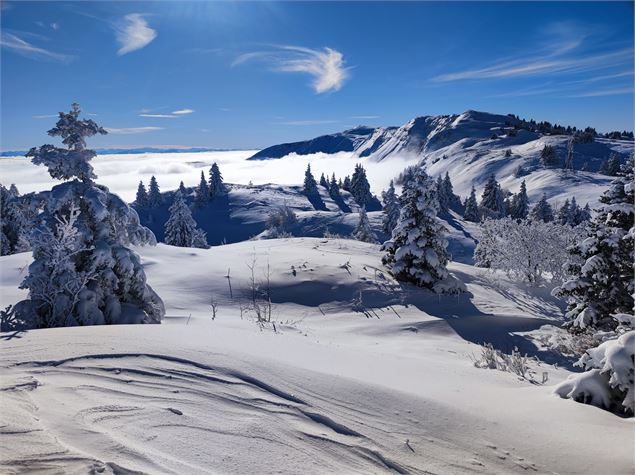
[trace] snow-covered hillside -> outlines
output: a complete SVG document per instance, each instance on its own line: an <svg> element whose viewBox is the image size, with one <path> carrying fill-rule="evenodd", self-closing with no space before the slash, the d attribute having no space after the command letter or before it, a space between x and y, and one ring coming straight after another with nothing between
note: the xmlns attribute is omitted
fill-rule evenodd
<svg viewBox="0 0 635 475"><path fill-rule="evenodd" d="M285 157L289 154L302 155L321 153L332 154L347 151L360 158L367 167L372 167L371 162L406 160L412 163L421 163L432 176L449 173L458 193L465 197L473 184L479 192L490 175L494 173L502 186L516 193L522 180L526 180L530 198L537 201L544 191L552 202L561 202L574 195L581 203L595 204L600 194L608 185L610 178L597 173L603 161L615 152L624 158L633 151L634 144L630 141L597 138L592 143L575 143L573 155L574 173L566 172L560 168L544 168L539 165L540 154L545 145L554 146L557 157L565 158L569 135L545 135L520 128L513 128L521 122L513 116L467 111L458 115L416 117L400 127L376 128L359 128L302 142L272 146L252 155L251 161ZM513 176L519 165L525 169L526 175L522 177Z"/></svg>
<svg viewBox="0 0 635 475"><path fill-rule="evenodd" d="M546 290L536 291L471 266L454 263L449 268L468 285L468 295L440 297L394 281L381 266L378 246L349 240L304 238L246 242L203 250L164 246L138 248L149 282L162 297L168 310L162 325L63 328L2 335L1 398L1 431L13 443L1 445L1 470L10 473L28 470L73 473L296 473L301 466L304 473L602 473L632 473L635 465L629 443L614 443L632 438L632 422L598 409L558 398L552 394L553 385L567 377L571 362L550 351L538 337L557 334L561 308ZM544 361L531 364L538 383L530 383L511 374L474 367L471 357L480 353L477 344L486 340L507 351L514 346ZM269 266L274 326L259 327L248 312L241 315L254 257L257 280L263 279ZM2 257L0 304L2 308L24 296L17 286L31 257L28 253ZM211 299L218 303L218 316L212 321ZM541 385L543 371L549 380Z"/></svg>

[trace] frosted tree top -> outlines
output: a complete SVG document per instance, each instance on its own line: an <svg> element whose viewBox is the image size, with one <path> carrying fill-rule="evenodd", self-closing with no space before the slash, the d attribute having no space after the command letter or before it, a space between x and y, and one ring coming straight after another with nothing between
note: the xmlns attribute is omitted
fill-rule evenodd
<svg viewBox="0 0 635 475"><path fill-rule="evenodd" d="M79 104L73 103L69 113L59 112L59 119L54 127L47 132L52 137L62 137L62 143L66 145L66 149L49 144L30 149L26 156L31 158L34 164L47 166L50 175L54 178L64 180L77 178L84 182L88 182L96 178L93 168L88 162L97 155L95 151L87 148L85 138L100 134L104 135L108 132L91 119L78 119L81 110Z"/></svg>

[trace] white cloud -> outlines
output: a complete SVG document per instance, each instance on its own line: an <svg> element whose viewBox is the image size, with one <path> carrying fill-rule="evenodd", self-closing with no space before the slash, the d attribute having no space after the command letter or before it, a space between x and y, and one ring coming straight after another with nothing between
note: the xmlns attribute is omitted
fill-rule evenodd
<svg viewBox="0 0 635 475"><path fill-rule="evenodd" d="M56 114L44 114L42 115L36 115L32 116L32 118L37 119L42 119L55 118L59 116Z"/></svg>
<svg viewBox="0 0 635 475"><path fill-rule="evenodd" d="M179 117L177 115L169 114L154 114L143 113L139 114L140 117L151 118L175 118Z"/></svg>
<svg viewBox="0 0 635 475"><path fill-rule="evenodd" d="M107 132L111 134L122 134L122 135L146 133L165 129L162 127L147 126L143 127L119 128L106 128Z"/></svg>
<svg viewBox="0 0 635 475"><path fill-rule="evenodd" d="M141 14L136 13L126 15L123 20L122 24L116 27L116 38L121 47L117 53L120 56L145 47L155 39L157 35L156 31L150 27Z"/></svg>
<svg viewBox="0 0 635 475"><path fill-rule="evenodd" d="M195 112L193 109L186 108L184 109L180 109L172 112L173 115L186 115Z"/></svg>
<svg viewBox="0 0 635 475"><path fill-rule="evenodd" d="M3 32L0 38L0 46L23 56L35 59L50 61L55 61L65 63L71 62L74 58L73 56L58 53L42 48L37 47L33 45L13 34Z"/></svg>
<svg viewBox="0 0 635 475"><path fill-rule="evenodd" d="M377 119L381 117L377 115L360 115L358 116L353 116L349 117L352 119L367 120Z"/></svg>
<svg viewBox="0 0 635 475"><path fill-rule="evenodd" d="M598 97L616 95L621 95L634 94L635 90L631 87L624 88L617 88L601 90L585 92L570 97Z"/></svg>
<svg viewBox="0 0 635 475"><path fill-rule="evenodd" d="M345 65L343 54L336 50L326 47L320 50L294 46L276 46L274 50L245 53L239 56L233 61L232 66L236 66L252 60L262 61L272 64L273 70L278 72L299 73L309 74L313 79L312 86L316 93L321 93L340 90L343 85L350 75L349 70Z"/></svg>

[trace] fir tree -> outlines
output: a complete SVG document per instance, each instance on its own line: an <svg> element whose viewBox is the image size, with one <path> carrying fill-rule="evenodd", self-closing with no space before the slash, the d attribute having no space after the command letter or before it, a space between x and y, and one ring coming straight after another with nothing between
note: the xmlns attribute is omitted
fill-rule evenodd
<svg viewBox="0 0 635 475"><path fill-rule="evenodd" d="M163 202L163 199L159 187L158 183L155 177L156 176L152 176L150 181L148 195L148 204L150 208L156 208L160 207Z"/></svg>
<svg viewBox="0 0 635 475"><path fill-rule="evenodd" d="M145 187L142 181L140 181L138 187L137 193L136 194L136 198L135 202L137 207L142 208L143 208L147 207L149 203L148 200L148 195Z"/></svg>
<svg viewBox="0 0 635 475"><path fill-rule="evenodd" d="M342 198L340 194L340 191L339 186L335 177L335 174L333 173L330 181L328 189L329 189L329 194L332 199L337 202L342 200Z"/></svg>
<svg viewBox="0 0 635 475"><path fill-rule="evenodd" d="M545 167L554 167L557 163L557 156L556 151L554 147L550 145L544 145L540 155L540 164Z"/></svg>
<svg viewBox="0 0 635 475"><path fill-rule="evenodd" d="M195 201L198 207L202 207L208 202L211 195L209 187L203 171L201 171L201 175L199 184L195 191Z"/></svg>
<svg viewBox="0 0 635 475"><path fill-rule="evenodd" d="M346 175L344 179L342 188L345 190L350 192L350 182L351 184L350 176Z"/></svg>
<svg viewBox="0 0 635 475"><path fill-rule="evenodd" d="M449 200L446 194L443 179L439 174L436 181L436 189L439 208L439 212L442 214L447 214L449 211Z"/></svg>
<svg viewBox="0 0 635 475"><path fill-rule="evenodd" d="M146 283L146 278L138 256L125 246L129 244L156 244L153 233L139 225L138 215L119 197L108 192L107 188L95 184L91 181L96 178L88 162L96 153L86 148L85 138L105 131L91 120L78 120L79 106L74 103L69 114L62 113L55 127L48 132L53 136L61 136L68 149L61 149L48 145L30 150L33 163L47 166L52 177L67 180L74 179L55 186L52 190L38 194L35 199L44 204L35 220L38 224L31 234L33 261L20 287L29 290L28 298L14 305L15 328L32 328L119 323L159 323L165 312L162 301Z"/></svg>
<svg viewBox="0 0 635 475"><path fill-rule="evenodd" d="M603 162L600 168L600 173L609 176L617 176L620 172L620 163L619 156L615 153L611 153L608 159Z"/></svg>
<svg viewBox="0 0 635 475"><path fill-rule="evenodd" d="M445 230L437 216L438 206L435 183L420 167L404 185L400 200L402 208L399 220L392 234L392 239L386 242L383 247L386 253L382 260L384 264L390 267L392 273L398 280L407 281L440 293L461 290L461 284L449 275L447 269L448 255L446 249L447 243L444 238Z"/></svg>
<svg viewBox="0 0 635 475"><path fill-rule="evenodd" d="M446 200L448 208L456 210L460 210L461 206L461 202L459 197L454 194L453 187L450 177L447 171L443 179L443 185L444 199Z"/></svg>
<svg viewBox="0 0 635 475"><path fill-rule="evenodd" d="M202 231L198 230L189 208L185 202L181 194L178 190L174 196L173 202L169 209L169 217L165 225L165 243L171 245L181 247L200 247L193 244L200 244L201 235ZM206 242L204 247L207 247Z"/></svg>
<svg viewBox="0 0 635 475"><path fill-rule="evenodd" d="M529 215L530 220L548 222L554 221L553 209L547 200L546 194L543 194L541 198L532 209Z"/></svg>
<svg viewBox="0 0 635 475"><path fill-rule="evenodd" d="M567 317L570 321L570 328L573 332L592 331L596 330L607 331L615 330L620 323L614 316L624 314L632 315L634 303L635 282L633 271L635 228L633 224L635 216L633 206L634 194L633 173L630 169L626 176L616 179L600 199L601 206L589 224L587 237L569 250L572 257L567 269L572 278L553 291L555 295L568 297Z"/></svg>
<svg viewBox="0 0 635 475"><path fill-rule="evenodd" d="M399 200L396 193L393 180L391 180L387 191L385 191L382 195L384 207L383 208L382 229L385 234L391 236L399 218L400 210Z"/></svg>
<svg viewBox="0 0 635 475"><path fill-rule="evenodd" d="M562 207L559 208L557 215L556 221L560 224L567 224L570 218L570 212L571 206L569 200L570 199L566 199Z"/></svg>
<svg viewBox="0 0 635 475"><path fill-rule="evenodd" d="M356 239L363 242L376 243L377 241L376 237L371 228L366 211L365 207L362 206L359 211L359 219L358 224L353 234Z"/></svg>
<svg viewBox="0 0 635 475"><path fill-rule="evenodd" d="M526 189L526 185L525 180L523 180L520 189L519 193L515 195L512 201L510 216L514 219L525 219L529 213L529 201Z"/></svg>
<svg viewBox="0 0 635 475"><path fill-rule="evenodd" d="M362 165L356 164L354 172L351 179L350 192L355 200L360 206L364 206L370 203L373 198L370 192L370 185L367 179L365 170Z"/></svg>
<svg viewBox="0 0 635 475"><path fill-rule="evenodd" d="M328 190L329 186L324 174L325 173L322 173L320 179L320 186L322 186L326 189Z"/></svg>
<svg viewBox="0 0 635 475"><path fill-rule="evenodd" d="M310 163L308 164L305 173L304 185L303 189L305 196L312 197L319 196L319 192L317 187L317 183L311 171Z"/></svg>
<svg viewBox="0 0 635 475"><path fill-rule="evenodd" d="M217 163L213 163L213 164L210 170L209 189L210 197L214 198L218 196L224 195L227 191L223 181L223 178Z"/></svg>
<svg viewBox="0 0 635 475"><path fill-rule="evenodd" d="M482 196L480 205L484 213L490 217L495 218L499 218L505 216L505 211L504 198L502 190L493 173L485 186Z"/></svg>
<svg viewBox="0 0 635 475"><path fill-rule="evenodd" d="M184 185L183 181L180 181L180 182L179 186L178 191L180 191L183 197L187 196L187 191Z"/></svg>
<svg viewBox="0 0 635 475"><path fill-rule="evenodd" d="M465 220L473 222L480 222L480 215L476 196L476 192L474 186L472 186L471 192L469 197L466 201L464 214L463 216Z"/></svg>

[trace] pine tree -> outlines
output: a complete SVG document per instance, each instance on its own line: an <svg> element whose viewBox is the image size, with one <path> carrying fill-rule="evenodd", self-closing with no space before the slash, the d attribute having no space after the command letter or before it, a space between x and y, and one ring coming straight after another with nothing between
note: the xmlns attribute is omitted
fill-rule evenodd
<svg viewBox="0 0 635 475"><path fill-rule="evenodd" d="M555 166L557 162L557 158L556 151L554 147L550 145L544 145L540 155L540 164L545 167L551 167Z"/></svg>
<svg viewBox="0 0 635 475"><path fill-rule="evenodd" d="M620 172L620 163L619 156L615 153L611 153L608 159L603 162L600 169L600 173L609 176L617 176Z"/></svg>
<svg viewBox="0 0 635 475"><path fill-rule="evenodd" d="M386 252L381 262L390 267L392 273L398 280L407 281L440 293L461 290L461 284L449 275L447 269L448 255L446 249L447 243L444 238L445 230L437 216L438 205L435 183L420 167L411 179L405 182L400 200L402 208L399 220L392 234L392 239L384 243L383 248Z"/></svg>
<svg viewBox="0 0 635 475"><path fill-rule="evenodd" d="M365 207L361 206L359 213L359 219L358 224L353 234L356 239L363 242L376 243L377 241L376 237L371 228L366 211Z"/></svg>
<svg viewBox="0 0 635 475"><path fill-rule="evenodd" d="M364 206L370 203L373 198L370 192L370 185L367 179L365 170L361 164L356 164L354 172L351 179L350 192L355 200L360 206Z"/></svg>
<svg viewBox="0 0 635 475"><path fill-rule="evenodd" d="M504 198L502 190L493 173L485 186L482 196L480 205L484 213L490 217L495 218L499 218L505 216L505 211Z"/></svg>
<svg viewBox="0 0 635 475"><path fill-rule="evenodd" d="M580 214L581 210L577 204L575 197L572 197L570 204L569 211L566 221L567 225L574 226L578 225L581 221L580 220Z"/></svg>
<svg viewBox="0 0 635 475"><path fill-rule="evenodd" d="M332 199L337 202L342 200L340 193L340 191L339 186L335 177L335 174L333 173L330 181L328 189L329 189L329 194Z"/></svg>
<svg viewBox="0 0 635 475"><path fill-rule="evenodd" d="M543 194L541 198L537 204L533 207L529 215L530 220L548 222L554 221L553 209L547 200L546 194Z"/></svg>
<svg viewBox="0 0 635 475"><path fill-rule="evenodd" d="M209 189L210 197L213 198L226 194L227 191L223 181L223 178L217 163L213 163L213 164L210 170Z"/></svg>
<svg viewBox="0 0 635 475"><path fill-rule="evenodd" d="M439 207L439 212L442 214L447 214L449 211L449 199L446 193L443 178L439 175L436 181L436 189Z"/></svg>
<svg viewBox="0 0 635 475"><path fill-rule="evenodd" d="M344 179L342 188L345 190L350 192L350 185L351 181L350 176L346 175Z"/></svg>
<svg viewBox="0 0 635 475"><path fill-rule="evenodd" d="M67 150L47 145L29 150L33 163L46 165L50 175L58 179L69 180L37 195L33 199L46 204L34 220L38 223L31 233L33 261L20 287L29 290L28 298L15 305L13 328L33 328L120 323L159 323L165 312L162 301L146 283L146 278L138 256L125 246L132 244L155 244L154 235L147 229L140 226L136 212L117 196L109 193L107 187L96 185L92 180L96 177L88 161L97 154L86 147L85 138L105 131L91 120L79 120L80 107L74 103L69 114L60 113L56 126L49 131L49 135L62 137Z"/></svg>
<svg viewBox="0 0 635 475"><path fill-rule="evenodd" d="M193 244L199 244L198 240L200 240L202 231L198 230L189 208L185 202L181 194L178 190L174 196L173 204L169 207L169 217L165 225L165 243L171 245L181 247L201 247Z"/></svg>
<svg viewBox="0 0 635 475"><path fill-rule="evenodd" d="M150 208L157 208L161 206L163 202L163 199L159 187L158 183L155 177L156 176L152 176L150 181L148 195L148 204Z"/></svg>
<svg viewBox="0 0 635 475"><path fill-rule="evenodd" d="M326 189L328 190L329 186L324 174L325 173L322 173L320 179L320 186L322 186Z"/></svg>
<svg viewBox="0 0 635 475"><path fill-rule="evenodd" d="M472 186L471 192L469 197L466 201L464 214L463 216L465 220L473 222L480 222L480 215L476 196L476 192L474 186Z"/></svg>
<svg viewBox="0 0 635 475"><path fill-rule="evenodd" d="M520 189L519 193L515 195L512 201L512 207L510 215L513 219L525 219L529 213L529 201L526 189L526 184L523 179Z"/></svg>
<svg viewBox="0 0 635 475"><path fill-rule="evenodd" d="M560 224L567 224L570 217L570 204L569 199L566 199L562 207L558 210L557 217L556 221Z"/></svg>
<svg viewBox="0 0 635 475"><path fill-rule="evenodd" d="M208 202L211 194L205 175L203 171L201 171L201 175L199 184L195 191L195 201L198 207L203 207Z"/></svg>
<svg viewBox="0 0 635 475"><path fill-rule="evenodd" d="M459 196L455 195L453 190L453 186L448 172L446 172L443 181L443 187L445 198L447 202L448 208L456 210L460 210L461 206L461 202Z"/></svg>
<svg viewBox="0 0 635 475"><path fill-rule="evenodd" d="M187 196L187 191L184 185L183 181L180 181L180 182L179 186L178 191L180 191L183 197Z"/></svg>
<svg viewBox="0 0 635 475"><path fill-rule="evenodd" d="M5 255L28 251L30 247L28 240L32 225L26 214L30 204L23 204L18 192L14 185L8 189L0 184L0 216L1 222L0 229L2 241L0 255Z"/></svg>
<svg viewBox="0 0 635 475"><path fill-rule="evenodd" d="M145 187L142 181L139 182L139 183L135 202L137 207L142 208L144 208L148 206L148 195Z"/></svg>
<svg viewBox="0 0 635 475"><path fill-rule="evenodd" d="M601 206L590 223L587 237L569 250L572 257L567 269L572 278L554 291L555 295L568 297L567 317L570 321L570 328L573 332L594 331L611 331L616 329L620 323L613 317L620 314L632 315L634 303L635 281L633 272L635 231L633 202L634 198L633 172L631 168L625 176L617 178L600 199Z"/></svg>
<svg viewBox="0 0 635 475"><path fill-rule="evenodd" d="M312 197L319 196L319 192L317 187L317 183L311 171L310 163L308 164L305 173L304 185L303 189L305 196Z"/></svg>
<svg viewBox="0 0 635 475"><path fill-rule="evenodd" d="M387 191L385 191L382 195L384 207L383 208L382 229L385 234L391 236L399 218L400 210L399 200L396 193L393 180L391 180Z"/></svg>
<svg viewBox="0 0 635 475"><path fill-rule="evenodd" d="M12 198L15 198L20 196L20 194L17 187L14 183L12 183L9 188L9 193Z"/></svg>

